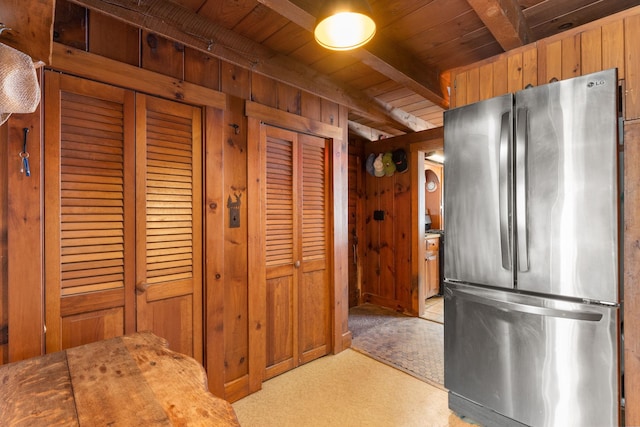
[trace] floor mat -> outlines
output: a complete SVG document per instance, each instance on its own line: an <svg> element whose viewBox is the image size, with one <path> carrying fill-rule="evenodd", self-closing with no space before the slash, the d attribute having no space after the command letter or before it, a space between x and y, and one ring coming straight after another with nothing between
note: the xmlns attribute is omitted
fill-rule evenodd
<svg viewBox="0 0 640 427"><path fill-rule="evenodd" d="M417 378L440 388L444 389L444 372L443 325L420 318L407 316L397 312L371 304L365 304L352 308L349 312L349 327L353 334L352 348L380 361L403 371Z"/></svg>

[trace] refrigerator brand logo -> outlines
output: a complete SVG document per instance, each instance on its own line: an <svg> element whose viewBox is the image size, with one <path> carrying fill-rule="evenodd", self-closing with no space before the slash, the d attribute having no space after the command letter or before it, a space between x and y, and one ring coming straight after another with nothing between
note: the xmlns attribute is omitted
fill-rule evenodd
<svg viewBox="0 0 640 427"><path fill-rule="evenodd" d="M587 84L588 88L591 88L597 86L601 86L606 84L605 80L600 80L598 81L591 81Z"/></svg>

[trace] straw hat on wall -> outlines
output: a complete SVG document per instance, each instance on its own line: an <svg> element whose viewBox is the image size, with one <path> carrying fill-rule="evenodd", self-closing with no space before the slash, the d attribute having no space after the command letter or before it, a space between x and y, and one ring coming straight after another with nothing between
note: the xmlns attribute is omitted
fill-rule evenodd
<svg viewBox="0 0 640 427"><path fill-rule="evenodd" d="M36 109L40 100L40 91L35 69L33 62L29 56L7 45L0 43L0 126L4 123L12 113L31 113Z"/></svg>

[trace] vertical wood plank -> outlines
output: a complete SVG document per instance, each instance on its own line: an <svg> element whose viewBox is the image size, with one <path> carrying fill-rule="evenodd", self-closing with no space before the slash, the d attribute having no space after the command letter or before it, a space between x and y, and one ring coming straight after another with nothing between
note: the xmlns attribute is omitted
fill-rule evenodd
<svg viewBox="0 0 640 427"><path fill-rule="evenodd" d="M220 90L220 60L212 56L186 46L184 53L185 69L185 81L215 90Z"/></svg>
<svg viewBox="0 0 640 427"><path fill-rule="evenodd" d="M507 87L508 92L515 92L521 90L523 87L523 78L522 74L523 68L523 59L521 53L516 53L518 54L509 55L507 59L508 78Z"/></svg>
<svg viewBox="0 0 640 427"><path fill-rule="evenodd" d="M379 287L380 257L379 253L380 243L380 236L379 225L377 221L373 219L374 211L379 209L378 196L379 192L378 187L378 178L367 173L364 180L365 195L364 223L366 224L364 245L366 249L364 254L363 263L366 267L363 273L362 289L364 294L368 294L379 295ZM370 154L365 152L366 159ZM379 153L373 152L375 157Z"/></svg>
<svg viewBox="0 0 640 427"><path fill-rule="evenodd" d="M309 93L303 90L300 95L300 110L302 116L313 120L322 121L322 115L323 111L321 98L315 95Z"/></svg>
<svg viewBox="0 0 640 427"><path fill-rule="evenodd" d="M142 68L179 79L184 81L184 45L169 40L157 34L146 31L142 32L141 64Z"/></svg>
<svg viewBox="0 0 640 427"><path fill-rule="evenodd" d="M237 97L243 99L249 99L251 93L250 88L250 74L249 70L243 68L229 63L225 61L221 61L221 85L220 90L228 95Z"/></svg>
<svg viewBox="0 0 640 427"><path fill-rule="evenodd" d="M220 178L220 171L224 170L224 163L223 112L208 106L205 110L204 137L205 152L204 173L205 196L204 205L205 232L204 236L205 262L204 280L205 284L205 310L206 334L205 349L208 384L209 390L218 397L225 398L225 357L224 324L224 234L218 231L224 229L224 180Z"/></svg>
<svg viewBox="0 0 640 427"><path fill-rule="evenodd" d="M9 347L8 356L9 362L21 360L42 354L44 341L43 270L43 257L42 246L43 232L41 195L44 191L41 186L42 180L42 129L40 120L42 103L33 114L13 114L8 121L8 142L5 148L8 152L7 183L9 189L7 219L7 245L9 249L7 257L8 307L8 335ZM30 176L20 172L20 163L15 161L22 148L25 128L29 130L27 138L27 150L29 154Z"/></svg>
<svg viewBox="0 0 640 427"><path fill-rule="evenodd" d="M89 16L90 24L88 28L88 44L89 52L135 66L139 66L140 58L140 30L137 28L109 16L93 11L89 11Z"/></svg>
<svg viewBox="0 0 640 427"><path fill-rule="evenodd" d="M454 89L456 94L456 107L465 105L469 103L467 99L467 88L468 72L461 72L456 76Z"/></svg>
<svg viewBox="0 0 640 427"><path fill-rule="evenodd" d="M222 228L215 231L224 235L224 246L217 248L224 251L224 330L225 384L249 374L249 346L248 303L249 305L247 274L249 267L247 256L247 222L250 210L248 209L247 180L247 125L244 113L244 100L229 96L224 118L230 123L238 124L238 128L223 125L223 161L225 165L222 179L223 203L221 207L224 211ZM240 228L229 228L229 215L227 204L229 196L233 202L240 195Z"/></svg>
<svg viewBox="0 0 640 427"><path fill-rule="evenodd" d="M625 371L625 425L630 426L640 425L640 375L636 374L640 371L640 288L636 285L640 280L640 248L637 243L640 239L640 176L640 125L640 121L635 121L631 123L627 122L624 129L624 162L625 166L624 175L625 186L624 191L624 298L625 345L624 349Z"/></svg>
<svg viewBox="0 0 640 427"><path fill-rule="evenodd" d="M331 194L333 205L330 209L332 210L333 231L331 244L333 245L332 258L334 264L333 276L330 281L333 285L332 317L333 331L333 352L338 353L351 346L351 334L348 327L348 268L347 263L349 258L348 237L348 131L347 125L348 110L345 106L340 106L338 112L338 123L341 124L342 139L334 138L332 142L331 164L332 180L331 184L332 190Z"/></svg>
<svg viewBox="0 0 640 427"><path fill-rule="evenodd" d="M53 41L82 50L87 50L87 20L88 12L85 8L72 3L67 0L57 0L55 3L54 28Z"/></svg>
<svg viewBox="0 0 640 427"><path fill-rule="evenodd" d="M4 166L0 170L0 364L8 363L8 291L7 268L8 247L7 246L7 222L8 200L8 191L7 178L9 166L8 159L10 158L6 149L0 149L0 165ZM0 126L0 147L8 147L8 130L9 126Z"/></svg>
<svg viewBox="0 0 640 427"><path fill-rule="evenodd" d="M250 77L251 81L251 100L259 103L263 105L275 108L277 107L278 99L277 84L275 80L257 73L251 73Z"/></svg>
<svg viewBox="0 0 640 427"><path fill-rule="evenodd" d="M413 230L418 226L412 218L412 186L411 174L407 173L400 174L396 172L393 176L394 186L395 223L394 237L395 251L395 261L396 299L401 302L407 312L411 310L412 288L412 267L411 262ZM411 162L411 157L414 153L407 153L408 161Z"/></svg>
<svg viewBox="0 0 640 427"><path fill-rule="evenodd" d="M458 106L456 87L456 84L457 74L456 74L452 72L450 74L449 72L450 78L449 82L450 86L448 87L449 97L449 108L454 108Z"/></svg>
<svg viewBox="0 0 640 427"><path fill-rule="evenodd" d="M493 96L499 96L508 93L508 66L506 58L502 57L493 63L494 86L493 91Z"/></svg>
<svg viewBox="0 0 640 427"><path fill-rule="evenodd" d="M562 79L567 79L581 75L580 39L580 34L576 34L575 36L569 37L562 40Z"/></svg>
<svg viewBox="0 0 640 427"><path fill-rule="evenodd" d="M582 69L583 75L602 70L602 33L601 28L598 27L580 34L581 39L580 48L581 46Z"/></svg>
<svg viewBox="0 0 640 427"><path fill-rule="evenodd" d="M476 102L480 99L479 96L479 70L477 67L471 69L468 71L467 90L467 103L470 104Z"/></svg>
<svg viewBox="0 0 640 427"><path fill-rule="evenodd" d="M561 40L546 44L545 61L546 68L545 71L545 80L538 83L543 84L551 82L553 79L560 80L562 79L562 66L563 62L562 57L562 41Z"/></svg>
<svg viewBox="0 0 640 427"><path fill-rule="evenodd" d="M522 56L523 58L523 70L522 74L523 88L530 86L537 86L538 82L538 50L534 47L523 52Z"/></svg>
<svg viewBox="0 0 640 427"><path fill-rule="evenodd" d="M380 233L380 290L379 295L390 300L395 300L397 295L396 283L397 285L395 256L396 250L396 245L394 231L394 224L397 220L397 213L395 207L395 194L393 178L385 176L378 178L380 209L385 212L384 220L378 222Z"/></svg>
<svg viewBox="0 0 640 427"><path fill-rule="evenodd" d="M266 182L266 173L264 169L266 162L266 153L264 144L266 140L266 133L265 126L260 125L260 120L249 116L247 128L247 168L248 172L247 193L247 200L252 215L247 217L248 233L248 265L255 266L265 266L265 230L263 218L266 214L265 202L266 198L266 192L262 183ZM249 318L249 392L255 392L261 388L266 364L266 304L267 294L265 285L266 281L265 267L249 268L248 274Z"/></svg>
<svg viewBox="0 0 640 427"><path fill-rule="evenodd" d="M603 69L618 68L618 74L619 78L623 78L625 75L625 54L624 21L620 20L602 25L602 65Z"/></svg>
<svg viewBox="0 0 640 427"><path fill-rule="evenodd" d="M479 94L479 99L484 100L493 97L494 83L493 64L489 63L484 65L480 67L479 72L480 87Z"/></svg>
<svg viewBox="0 0 640 427"><path fill-rule="evenodd" d="M300 115L301 109L301 91L298 89L288 85L278 82L277 85L277 89L278 103L277 108L283 111L285 111L293 114Z"/></svg>
<svg viewBox="0 0 640 427"><path fill-rule="evenodd" d="M640 55L638 55L638 40L640 40L640 15L627 17L624 21L625 39L625 88L626 92L625 101L625 111L626 119L629 120L640 118Z"/></svg>
<svg viewBox="0 0 640 427"><path fill-rule="evenodd" d="M348 120L346 115L342 113L342 109L339 104L322 98L320 99L321 107L321 121L328 124L345 128L347 128L348 124Z"/></svg>

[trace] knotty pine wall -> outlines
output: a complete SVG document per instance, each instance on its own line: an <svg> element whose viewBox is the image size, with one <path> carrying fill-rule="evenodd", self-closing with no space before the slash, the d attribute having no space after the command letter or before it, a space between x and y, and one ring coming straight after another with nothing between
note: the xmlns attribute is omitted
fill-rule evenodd
<svg viewBox="0 0 640 427"><path fill-rule="evenodd" d="M419 297L419 277L424 277L424 262L418 262L419 258L424 260L424 228L419 229L418 204L425 205L425 192L424 153L443 148L443 128L436 128L424 131L386 139L366 144L362 161L363 187L362 206L363 236L359 236L358 250L361 267L361 300L410 314L418 314L424 304ZM392 176L374 177L364 171L367 156L371 153L377 154L392 151L400 147L407 153L408 169L405 173L396 173ZM377 210L384 211L384 220L374 220L373 213Z"/></svg>
<svg viewBox="0 0 640 427"><path fill-rule="evenodd" d="M622 86L624 129L624 263L624 334L626 425L640 425L640 285L640 134L640 6L577 28L476 64L450 71L450 80L453 85L451 93L451 107L459 106L522 89L530 84L534 86L548 82L554 79L561 80L602 70L617 67Z"/></svg>
<svg viewBox="0 0 640 427"><path fill-rule="evenodd" d="M144 92L158 84L158 92L169 98L208 106L203 100L211 90L221 93L226 101L224 111L209 107L203 108L205 134L215 136L205 140L205 220L207 227L205 234L205 359L211 392L235 401L249 393L250 335L248 280L249 276L247 218L252 213L247 210L247 118L245 114L246 100L272 108L271 115L281 124L298 116L308 123L326 123L344 130L342 140L334 140L332 158L333 166L332 185L336 190L331 197L335 211L333 219L334 243L332 255L335 260L330 281L336 286L332 290L333 352L339 352L350 345L347 318L348 303L347 232L347 194L339 189L347 189L347 110L342 106L163 38L62 0L57 0L54 30L54 64L82 64L74 74L99 80L110 71L99 69L111 65L126 71L106 82ZM43 304L42 201L44 189L40 172L42 161L40 157L42 117L39 110L31 115L14 115L0 131L0 158L0 240L0 364L43 354ZM23 127L29 127L32 176L28 178L19 173L18 155ZM241 228L230 229L221 218L226 218L226 200L230 194L242 194Z"/></svg>

